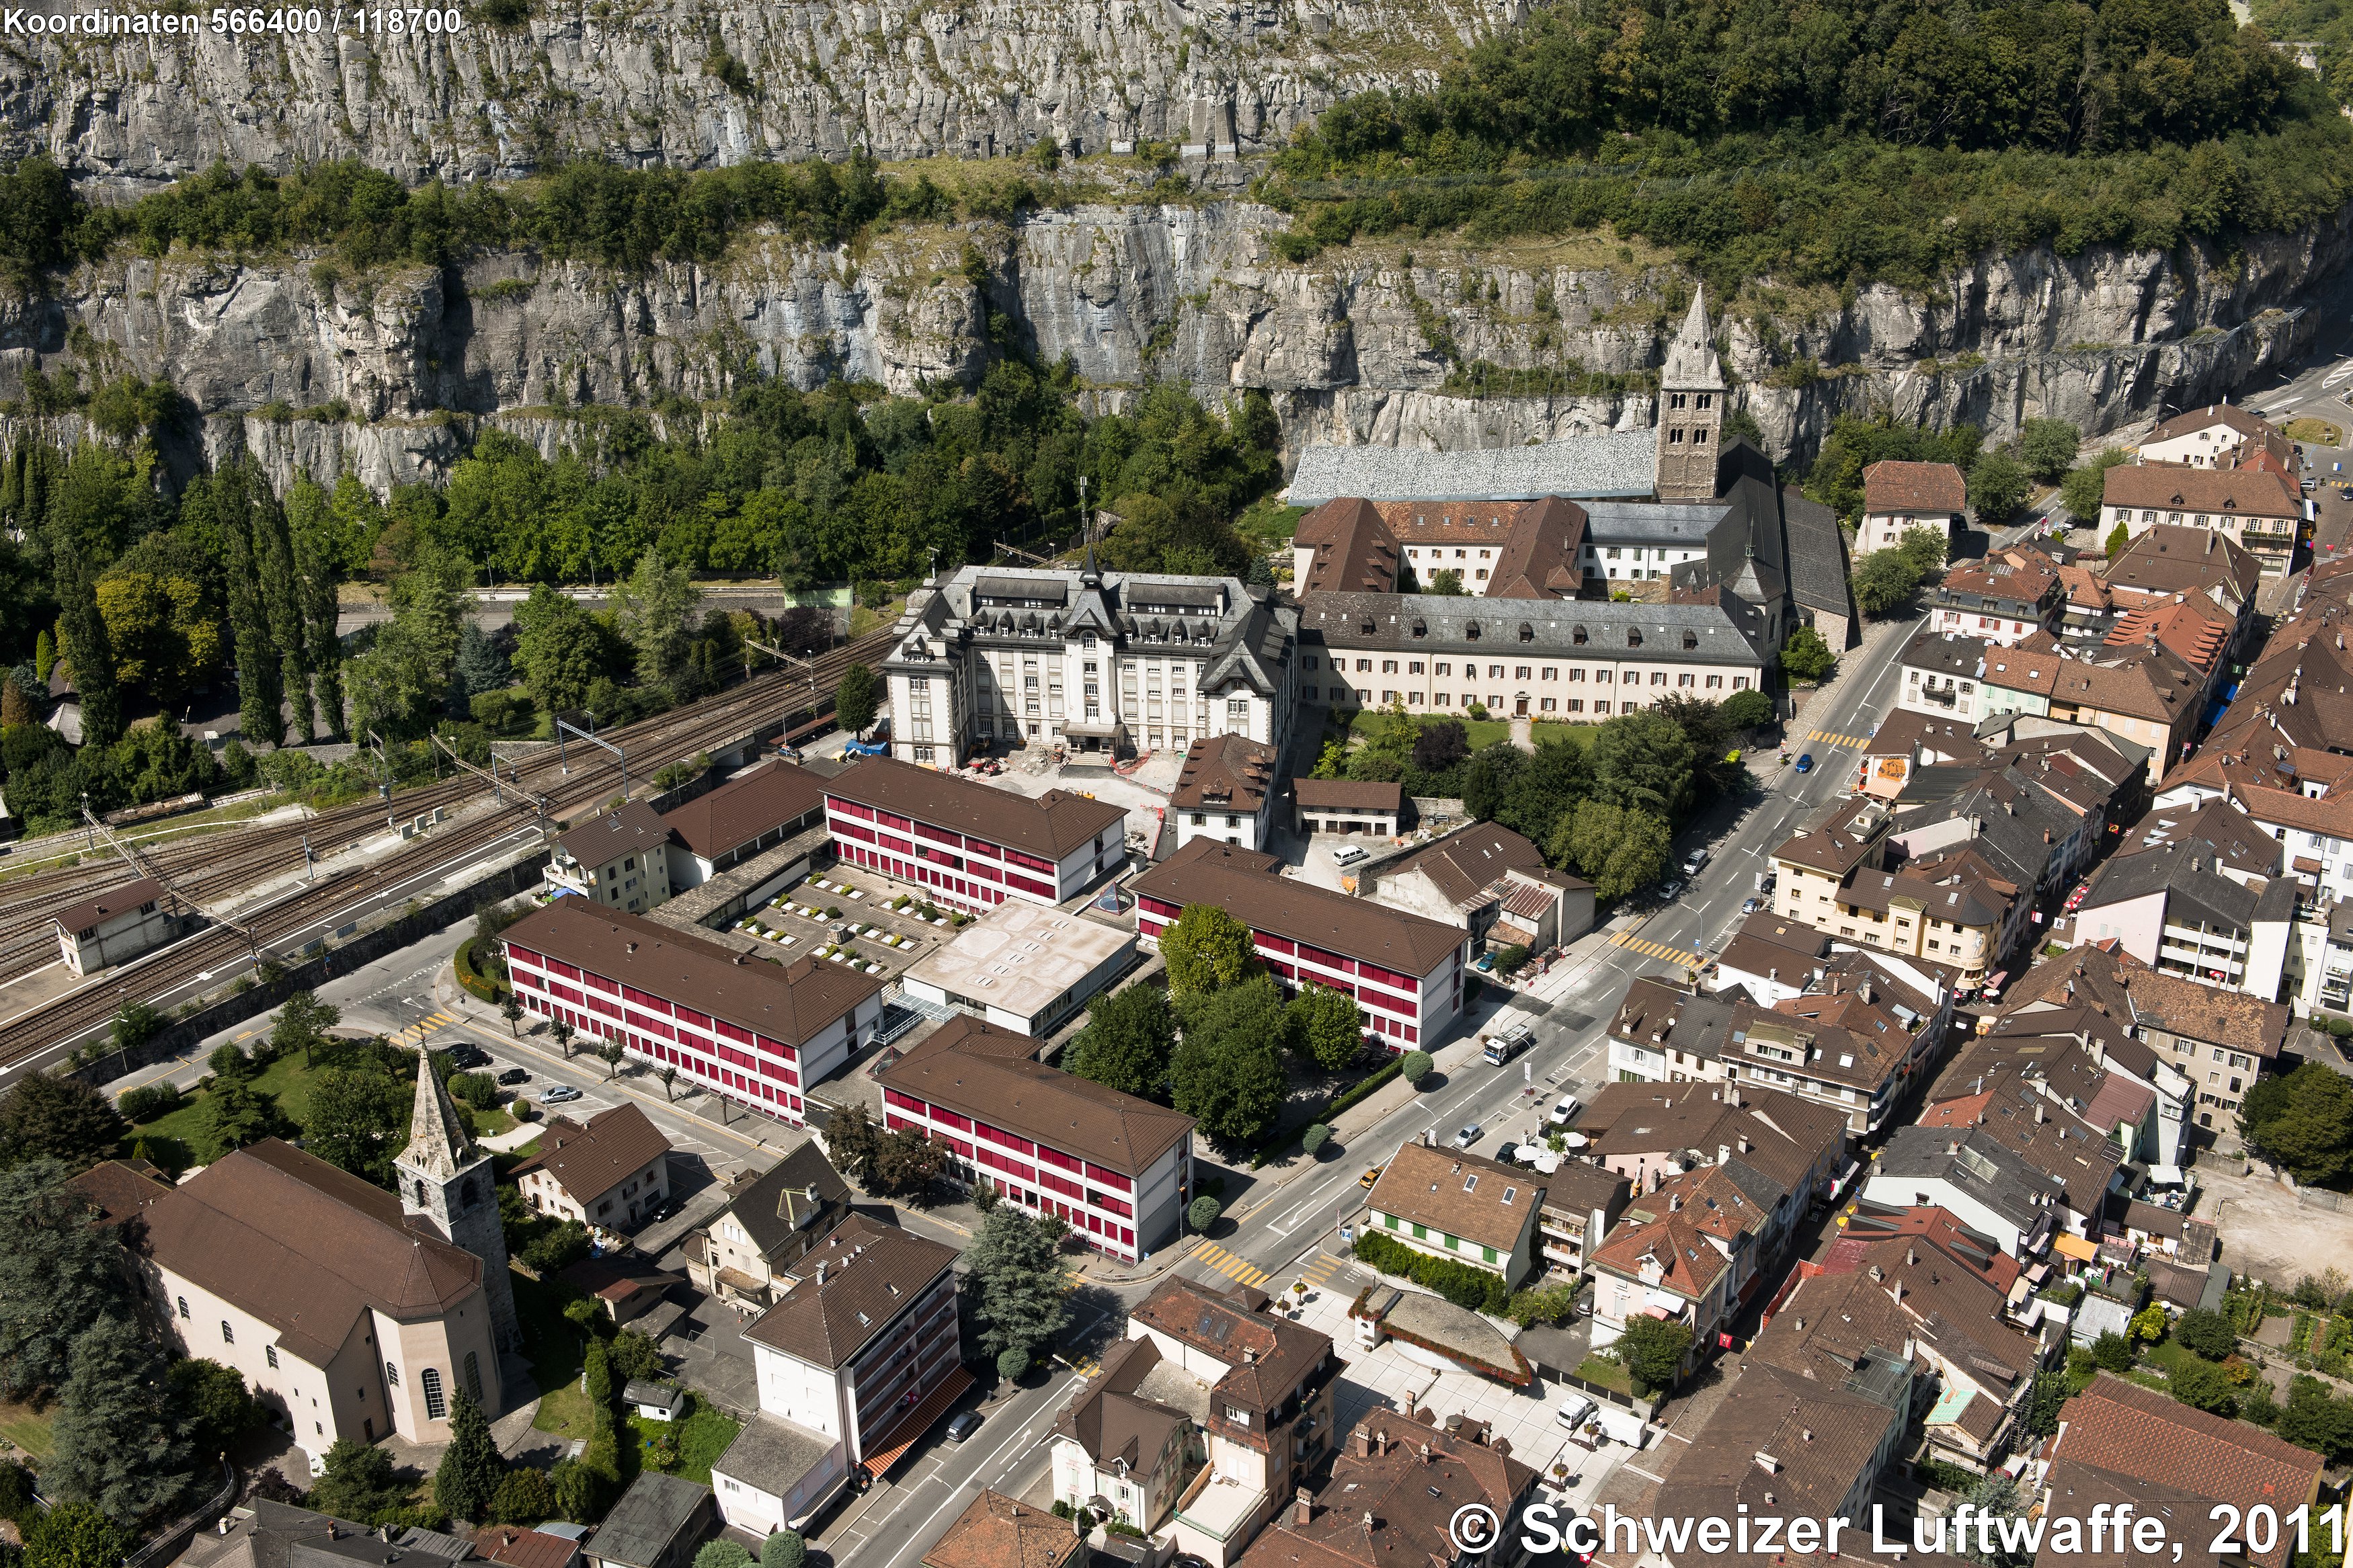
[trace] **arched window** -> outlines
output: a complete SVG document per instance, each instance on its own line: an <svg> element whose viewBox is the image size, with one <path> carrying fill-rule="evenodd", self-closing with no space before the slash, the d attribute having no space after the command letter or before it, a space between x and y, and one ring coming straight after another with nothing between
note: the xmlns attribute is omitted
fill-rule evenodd
<svg viewBox="0 0 2353 1568"><path fill-rule="evenodd" d="M392 1387L398 1387L400 1384L400 1375L397 1364L388 1359L384 1365L387 1384Z"/></svg>
<svg viewBox="0 0 2353 1568"><path fill-rule="evenodd" d="M483 1394L477 1353L470 1351L466 1355L464 1363L466 1381L470 1395L478 1405L482 1401Z"/></svg>
<svg viewBox="0 0 2353 1568"><path fill-rule="evenodd" d="M426 1184L420 1177L415 1184L415 1202L419 1207L427 1206L428 1202Z"/></svg>
<svg viewBox="0 0 2353 1568"><path fill-rule="evenodd" d="M421 1373L428 1419L438 1420L445 1418L447 1414L447 1405L441 1378L438 1369L427 1367Z"/></svg>

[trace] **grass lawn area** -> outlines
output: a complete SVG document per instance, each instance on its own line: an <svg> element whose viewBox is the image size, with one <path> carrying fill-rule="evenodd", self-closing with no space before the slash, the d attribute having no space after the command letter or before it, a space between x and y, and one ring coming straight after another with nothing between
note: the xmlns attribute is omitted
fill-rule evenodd
<svg viewBox="0 0 2353 1568"><path fill-rule="evenodd" d="M2332 447L2344 445L2343 428L2334 423L2316 418L2306 417L2289 421L2282 430L2292 441Z"/></svg>
<svg viewBox="0 0 2353 1568"><path fill-rule="evenodd" d="M1624 1366L1618 1362L1589 1354L1576 1370L1576 1375L1588 1382L1612 1388L1631 1397L1633 1393L1631 1383Z"/></svg>
<svg viewBox="0 0 2353 1568"><path fill-rule="evenodd" d="M669 1473L708 1486L712 1465L723 1455L740 1429L738 1421L697 1398L691 1398L687 1412L674 1422L666 1423L633 1415L628 1419L639 1442L639 1465L650 1468L655 1467L649 1446L666 1435L674 1438L678 1446L678 1461Z"/></svg>
<svg viewBox="0 0 2353 1568"><path fill-rule="evenodd" d="M1422 728L1451 719L1462 724L1473 752L1492 743L1509 740L1511 727L1508 719L1472 720L1454 715L1423 713L1411 715ZM1534 739L1539 743L1569 743L1582 751L1589 745L1593 725L1539 721L1534 727ZM1368 708L1356 710L1351 717L1347 731L1352 737L1370 743L1380 732L1389 718L1387 709Z"/></svg>
<svg viewBox="0 0 2353 1568"><path fill-rule="evenodd" d="M537 1429L584 1439L593 1435L593 1411L581 1384L584 1345L581 1331L565 1317L556 1294L542 1282L517 1272L510 1277L526 1353L542 1399L533 1425Z"/></svg>
<svg viewBox="0 0 2353 1568"><path fill-rule="evenodd" d="M37 1414L28 1405L0 1400L0 1435L37 1459L46 1459L52 1450L52 1414Z"/></svg>
<svg viewBox="0 0 2353 1568"><path fill-rule="evenodd" d="M256 1089L275 1100L281 1112L299 1126L305 1121L318 1069L305 1067L301 1054L290 1054L269 1065L253 1082ZM174 1139L187 1149L192 1159L202 1159L206 1134L205 1096L199 1095L185 1100L171 1113L138 1127L138 1134L152 1141L161 1138Z"/></svg>

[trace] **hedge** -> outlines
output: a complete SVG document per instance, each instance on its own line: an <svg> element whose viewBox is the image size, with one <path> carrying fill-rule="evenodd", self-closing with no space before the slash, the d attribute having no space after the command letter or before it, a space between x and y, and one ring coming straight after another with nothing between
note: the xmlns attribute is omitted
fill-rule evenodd
<svg viewBox="0 0 2353 1568"><path fill-rule="evenodd" d="M1353 1086L1334 1095L1327 1102L1316 1120L1328 1125L1338 1113L1359 1102L1399 1075L1403 1057L1394 1057Z"/></svg>
<svg viewBox="0 0 2353 1568"><path fill-rule="evenodd" d="M1508 1293L1501 1276L1474 1266L1426 1254L1377 1232L1369 1231L1358 1237L1353 1247L1354 1257L1383 1273L1402 1277L1436 1292L1457 1307L1501 1315L1508 1304Z"/></svg>
<svg viewBox="0 0 2353 1568"><path fill-rule="evenodd" d="M469 936L458 948L453 959L453 968L461 986L478 998L494 1005L502 1002L508 993L507 984L495 975L483 973L476 965L477 938Z"/></svg>

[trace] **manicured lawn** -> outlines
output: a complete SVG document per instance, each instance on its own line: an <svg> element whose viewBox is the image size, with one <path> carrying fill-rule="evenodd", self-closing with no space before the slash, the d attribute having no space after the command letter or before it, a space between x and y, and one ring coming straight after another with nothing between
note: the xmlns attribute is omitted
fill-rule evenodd
<svg viewBox="0 0 2353 1568"><path fill-rule="evenodd" d="M1412 716L1423 727L1451 719L1463 725L1472 751L1510 738L1509 719L1472 720L1453 715L1423 713ZM1534 727L1534 739L1539 743L1571 743L1582 751L1589 745L1593 725L1539 721ZM1379 734L1389 718L1387 710L1368 707L1353 713L1349 725L1350 736L1370 742Z"/></svg>
<svg viewBox="0 0 2353 1568"><path fill-rule="evenodd" d="M1576 1375L1588 1382L1610 1387L1632 1397L1632 1386L1624 1366L1619 1363L1589 1354L1576 1370Z"/></svg>
<svg viewBox="0 0 2353 1568"><path fill-rule="evenodd" d="M2288 422L2282 429L2295 442L2337 447L2343 445L2342 427L2330 422L2316 418L2300 418Z"/></svg>
<svg viewBox="0 0 2353 1568"><path fill-rule="evenodd" d="M27 1405L0 1400L0 1435L37 1459L45 1459L51 1453L53 1413L36 1413Z"/></svg>
<svg viewBox="0 0 2353 1568"><path fill-rule="evenodd" d="M542 1401L533 1420L534 1428L582 1439L593 1435L593 1410L581 1384L583 1344L581 1331L564 1316L559 1300L546 1285L516 1271L510 1279L526 1352Z"/></svg>
<svg viewBox="0 0 2353 1568"><path fill-rule="evenodd" d="M253 1082L257 1091L275 1099L280 1111L299 1126L304 1122L317 1072L306 1067L299 1052L278 1059L264 1069ZM161 1138L175 1139L188 1150L191 1158L203 1158L206 1131L205 1095L185 1100L176 1110L138 1128L138 1134L152 1141Z"/></svg>
<svg viewBox="0 0 2353 1568"><path fill-rule="evenodd" d="M666 1423L633 1415L628 1419L639 1442L639 1463L646 1468L654 1468L649 1446L664 1436L673 1436L678 1446L678 1462L670 1473L702 1485L710 1484L711 1467L726 1450L740 1429L740 1423L698 1398L691 1398L687 1413L672 1423Z"/></svg>

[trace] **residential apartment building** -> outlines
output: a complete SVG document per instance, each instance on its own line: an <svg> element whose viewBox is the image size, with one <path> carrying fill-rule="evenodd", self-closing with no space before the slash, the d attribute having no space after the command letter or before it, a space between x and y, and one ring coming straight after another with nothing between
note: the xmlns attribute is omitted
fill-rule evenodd
<svg viewBox="0 0 2353 1568"><path fill-rule="evenodd" d="M973 1382L962 1361L953 1247L855 1214L801 1258L776 1303L743 1331L753 1351L760 1411L839 1447L842 1460L879 1479ZM728 1495L723 1463L712 1468L723 1508Z"/></svg>
<svg viewBox="0 0 2353 1568"><path fill-rule="evenodd" d="M1692 1331L1683 1371L1704 1363L1717 1347L1719 1335L1763 1282L1768 1257L1764 1237L1772 1195L1769 1189L1753 1200L1733 1166L1703 1166L1665 1177L1651 1192L1637 1193L1589 1258L1593 1279L1591 1342L1598 1350L1616 1342L1630 1321L1646 1317L1678 1322Z"/></svg>
<svg viewBox="0 0 2353 1568"><path fill-rule="evenodd" d="M1545 1266L1537 1243L1537 1217L1544 1197L1543 1179L1531 1168L1506 1165L1461 1151L1410 1142L1400 1147L1385 1166L1368 1198L1366 1226L1415 1250L1499 1274L1507 1289L1518 1289Z"/></svg>
<svg viewBox="0 0 2353 1568"><path fill-rule="evenodd" d="M1209 1415L1209 1388L1160 1353L1156 1342L1147 1336L1119 1341L1103 1354L1099 1371L1088 1378L1058 1416L1052 1427L1051 1479L1056 1500L1074 1510L1087 1510L1098 1497L1111 1503L1116 1521L1150 1535L1160 1532L1208 1456L1203 1426Z"/></svg>
<svg viewBox="0 0 2353 1568"><path fill-rule="evenodd" d="M1294 830L1306 835L1327 834L1391 838L1400 833L1407 810L1400 784L1393 782L1296 777L1292 784Z"/></svg>
<svg viewBox="0 0 2353 1568"><path fill-rule="evenodd" d="M1357 1425L1332 1463L1329 1478L1314 1489L1303 1485L1238 1561L1241 1568L1293 1568L1303 1563L1331 1568L1522 1568L1530 1561L1522 1517L1536 1498L1537 1469L1508 1453L1507 1444L1484 1442L1485 1422L1427 1424L1402 1414L1375 1409ZM1499 1540L1493 1547L1474 1552L1457 1542L1455 1522L1464 1509L1483 1508L1497 1522Z"/></svg>
<svg viewBox="0 0 2353 1568"><path fill-rule="evenodd" d="M636 917L559 900L509 927L502 936L515 994L528 1013L563 1022L584 1036L619 1042L628 1058L678 1069L705 1089L796 1126L802 1123L805 1089L830 1076L875 1035L882 1011L881 981L807 958L783 966Z"/></svg>
<svg viewBox="0 0 2353 1568"><path fill-rule="evenodd" d="M1956 973L1956 989L1976 989L2007 952L2003 938L2012 918L2011 902L1972 878L1947 882L1879 870L1891 815L1883 804L1866 797L1836 802L1772 852L1778 912L1785 919L1804 921L1832 936L1945 966Z"/></svg>
<svg viewBox="0 0 2353 1568"><path fill-rule="evenodd" d="M1989 649L1995 646L1976 636L1927 629L1916 634L1899 657L1901 681L1895 696L1895 710L1971 723L1981 716L1980 685L1985 675Z"/></svg>
<svg viewBox="0 0 2353 1568"><path fill-rule="evenodd" d="M789 1285L793 1266L851 1211L851 1191L828 1161L818 1142L805 1142L767 1170L732 1187L725 1208L683 1242L688 1276L694 1287L728 1300L765 1308Z"/></svg>
<svg viewBox="0 0 2353 1568"><path fill-rule="evenodd" d="M1865 467L1862 515L1857 539L1857 551L1866 553L1901 544L1904 535L1914 528L1927 528L1948 542L1967 527L1966 483L1960 469L1951 464L1883 460Z"/></svg>
<svg viewBox="0 0 2353 1568"><path fill-rule="evenodd" d="M2075 913L2073 930L2078 940L2112 941L2148 966L2272 1000L2279 993L2282 942L2265 956L2259 940L2260 928L2275 925L2283 936L2299 910L2298 885L2293 878L2276 877L2258 887L2241 881L2220 868L2214 848L2199 839L2118 856L2094 876Z"/></svg>
<svg viewBox="0 0 2353 1568"><path fill-rule="evenodd" d="M892 706L892 756L902 763L955 766L976 747L1003 742L1061 745L1074 752L1186 749L1198 738L1232 733L1269 744L1286 737L1297 690L1297 613L1233 578L1099 573L1091 552L1083 572L968 566L913 594L894 632L898 645L881 667Z"/></svg>
<svg viewBox="0 0 2353 1568"><path fill-rule="evenodd" d="M1166 809L1176 826L1177 847L1203 836L1247 849L1267 848L1281 788L1276 773L1281 753L1279 744L1263 744L1236 733L1195 741L1187 752Z"/></svg>
<svg viewBox="0 0 2353 1568"><path fill-rule="evenodd" d="M1861 1197L1883 1208L1943 1208L1970 1230L1994 1240L2005 1253L2022 1261L2043 1255L2057 1233L2083 1235L2086 1216L2069 1208L2041 1171L1983 1131L1972 1128L1936 1128L1915 1124L1897 1129L1865 1172Z"/></svg>
<svg viewBox="0 0 2353 1568"><path fill-rule="evenodd" d="M1031 798L957 775L945 775L892 759L873 758L856 763L826 783L827 820L843 859L885 877L913 885L928 900L980 914L1011 899L1054 904L1075 896L1125 862L1125 813L1118 807L1060 789Z"/></svg>
<svg viewBox="0 0 2353 1568"><path fill-rule="evenodd" d="M1278 858L1198 840L1134 879L1139 935L1156 946L1158 936L1193 903L1215 904L1250 924L1256 954L1287 991L1313 984L1349 994L1357 1001L1366 1031L1395 1053L1438 1043L1459 1014L1470 943L1462 929L1281 876Z"/></svg>
<svg viewBox="0 0 2353 1568"><path fill-rule="evenodd" d="M1927 595L1926 629L1965 635L2004 646L2014 646L2037 631L2049 632L2060 620L2066 599L2054 562L2041 552L2021 546L1991 554L1981 561L1957 563Z"/></svg>
<svg viewBox="0 0 2353 1568"><path fill-rule="evenodd" d="M1751 1201L1763 1205L1767 1220L1759 1235L1758 1256L1775 1258L1814 1200L1830 1193L1847 1159L1846 1117L1840 1111L1777 1089L1753 1089L1736 1079L1707 1086L1612 1082L1600 1089L1578 1124L1593 1163L1631 1181L1637 1197L1653 1194L1672 1177L1708 1165L1730 1165Z"/></svg>
<svg viewBox="0 0 2353 1568"><path fill-rule="evenodd" d="M1328 1336L1268 1310L1264 1295L1240 1284L1218 1293L1193 1280L1170 1277L1128 1312L1126 1338L1152 1342L1163 1363L1208 1386L1203 1432L1207 1460L1180 1496L1169 1524L1179 1548L1219 1568L1235 1562L1262 1525L1318 1469L1334 1445L1334 1384L1341 1363Z"/></svg>
<svg viewBox="0 0 2353 1568"><path fill-rule="evenodd" d="M2135 537L2159 524L2214 529L2253 556L2264 575L2284 575L2290 569L2309 509L2293 478L2265 467L2207 468L2145 461L2111 468L2105 472L2101 526L2104 532L2122 524Z"/></svg>
<svg viewBox="0 0 2353 1568"><path fill-rule="evenodd" d="M943 1025L880 1071L886 1127L919 1131L950 1150L957 1177L967 1184L987 1181L1001 1198L1033 1213L1059 1216L1089 1246L1124 1261L1134 1261L1175 1235L1192 1190L1192 1119L1034 1060L1037 1040L961 1016Z"/></svg>
<svg viewBox="0 0 2353 1568"><path fill-rule="evenodd" d="M668 1164L670 1143L637 1104L627 1102L591 1116L585 1125L560 1116L549 1118L533 1152L511 1170L526 1205L540 1215L605 1229L629 1230L668 1200L670 1191Z"/></svg>
<svg viewBox="0 0 2353 1568"><path fill-rule="evenodd" d="M2105 580L2116 609L2121 612L2191 596L2202 597L2244 627L2252 626L2261 574L2260 563L2235 542L2212 529L2159 523L2135 537L2122 553L2107 564Z"/></svg>
<svg viewBox="0 0 2353 1568"><path fill-rule="evenodd" d="M2141 464L2178 465L2204 469L2226 469L2237 467L2247 450L2263 450L2283 462L2292 459L2294 446L2275 426L2242 407L2225 402L2188 409L2158 423L2138 447L2137 455Z"/></svg>
<svg viewBox="0 0 2353 1568"><path fill-rule="evenodd" d="M546 879L557 888L634 915L665 901L670 895L668 825L649 803L637 799L572 827L556 839Z"/></svg>
<svg viewBox="0 0 2353 1568"><path fill-rule="evenodd" d="M1583 1160L1565 1160L1546 1177L1538 1219L1538 1240L1541 1258L1546 1268L1579 1277L1587 1270L1592 1248L1599 1244L1630 1201L1633 1187L1630 1179Z"/></svg>
<svg viewBox="0 0 2353 1568"><path fill-rule="evenodd" d="M1595 889L1581 879L1548 868L1535 843L1493 823L1474 822L1450 832L1405 858L1386 863L1364 879L1373 885L1359 889L1389 908L1461 927L1475 943L1518 944L1537 952L1572 942L1592 926Z"/></svg>
<svg viewBox="0 0 2353 1568"><path fill-rule="evenodd" d="M1735 596L1719 603L1491 602L1472 598L1336 593L1316 595L1303 608L1303 700L1348 709L1403 704L1409 711L1463 712L1478 707L1491 713L1586 721L1640 710L1670 694L1719 700L1734 691L1762 688L1779 645L1767 640L1766 617Z"/></svg>

